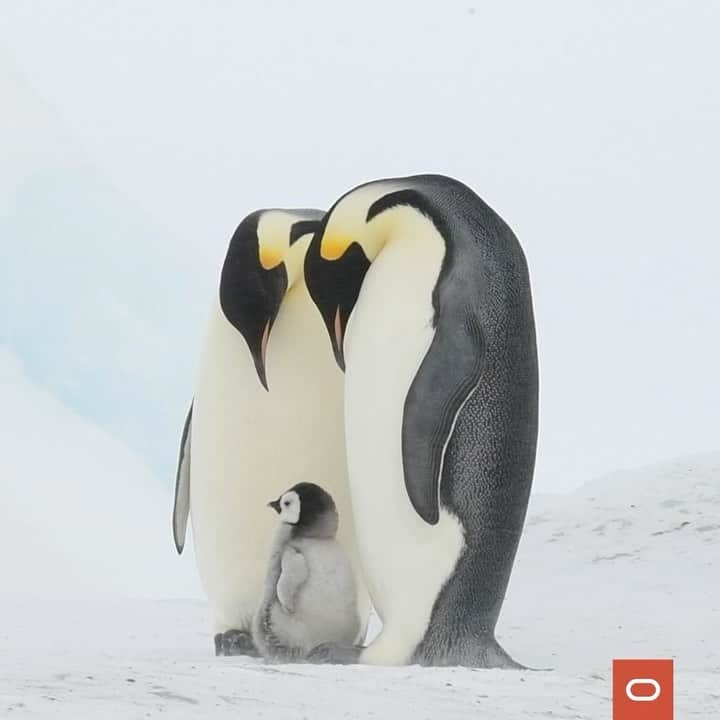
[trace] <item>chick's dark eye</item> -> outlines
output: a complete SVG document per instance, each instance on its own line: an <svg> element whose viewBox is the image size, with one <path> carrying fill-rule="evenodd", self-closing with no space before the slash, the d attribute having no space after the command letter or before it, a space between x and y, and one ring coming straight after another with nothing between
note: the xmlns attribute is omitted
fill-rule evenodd
<svg viewBox="0 0 720 720"><path fill-rule="evenodd" d="M285 507L289 507L290 503L290 501L289 500L285 500L283 503L283 504Z"/></svg>

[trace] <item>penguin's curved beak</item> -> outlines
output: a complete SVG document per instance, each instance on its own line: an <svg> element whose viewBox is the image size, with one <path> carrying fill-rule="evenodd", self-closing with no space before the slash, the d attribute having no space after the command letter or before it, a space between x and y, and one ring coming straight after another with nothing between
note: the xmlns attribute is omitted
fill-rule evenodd
<svg viewBox="0 0 720 720"><path fill-rule="evenodd" d="M281 509L280 506L280 501L278 500L273 500L268 503L267 506L273 509L277 513L279 514Z"/></svg>
<svg viewBox="0 0 720 720"><path fill-rule="evenodd" d="M253 353L253 359L258 377L265 390L269 391L266 374L266 363L267 347L271 325L271 322L268 320L265 325L260 339L259 346Z"/></svg>
<svg viewBox="0 0 720 720"><path fill-rule="evenodd" d="M345 371L344 346L344 340L345 330L341 315L341 308L338 306L333 317L333 326L331 334L330 332L332 346L335 358L338 365L343 372Z"/></svg>
<svg viewBox="0 0 720 720"><path fill-rule="evenodd" d="M370 264L364 252L358 243L353 242L342 256L329 261L320 255L320 233L316 233L305 257L305 275L306 285L313 301L322 315L329 337L336 363L345 372L344 339L348 321L358 297L363 280Z"/></svg>
<svg viewBox="0 0 720 720"><path fill-rule="evenodd" d="M262 336L257 338L252 342L248 342L248 344L253 362L259 381L265 390L269 392L269 388L266 375L266 349L268 332L268 326L266 325Z"/></svg>
<svg viewBox="0 0 720 720"><path fill-rule="evenodd" d="M269 342L272 329L287 288L287 274L283 263L269 270L258 268L260 262L252 257L246 262L226 263L221 281L221 305L224 315L242 336L247 344L259 380L265 391L269 390L266 372L266 361Z"/></svg>

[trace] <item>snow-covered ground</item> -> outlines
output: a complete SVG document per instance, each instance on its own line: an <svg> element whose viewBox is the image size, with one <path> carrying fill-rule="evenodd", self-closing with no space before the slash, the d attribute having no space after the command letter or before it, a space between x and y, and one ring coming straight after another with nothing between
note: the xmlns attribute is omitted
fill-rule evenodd
<svg viewBox="0 0 720 720"><path fill-rule="evenodd" d="M720 454L700 456L641 470L630 470L591 482L568 496L534 496L498 633L505 647L521 662L552 671L526 672L404 668L269 666L252 660L213 657L206 606L198 598L192 556L174 557L169 530L169 498L159 493L142 463L112 438L74 416L50 396L30 386L12 355L0 352L0 548L0 718L85 718L214 717L334 720L341 718L480 718L487 719L610 718L610 665L614 657L674 657L677 719L720 717Z"/></svg>

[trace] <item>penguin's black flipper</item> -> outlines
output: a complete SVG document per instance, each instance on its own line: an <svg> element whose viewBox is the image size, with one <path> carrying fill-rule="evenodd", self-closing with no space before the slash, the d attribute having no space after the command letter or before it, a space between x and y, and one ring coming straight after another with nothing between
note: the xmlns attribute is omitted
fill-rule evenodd
<svg viewBox="0 0 720 720"><path fill-rule="evenodd" d="M462 310L449 310L441 314L433 340L408 391L404 407L402 431L402 453L405 484L412 505L421 518L430 524L437 524L439 517L439 487L444 454L459 411L478 385L483 366L484 348L483 334L478 319L473 312L466 308Z"/></svg>
<svg viewBox="0 0 720 720"><path fill-rule="evenodd" d="M191 431L193 404L191 403L185 422L181 439L176 476L173 516L173 537L178 554L182 553L184 547L189 511L190 493L190 451Z"/></svg>
<svg viewBox="0 0 720 720"><path fill-rule="evenodd" d="M303 554L296 548L289 546L283 551L281 559L281 572L276 587L276 596L283 609L290 614L294 613L298 593L307 580L309 573L308 564Z"/></svg>

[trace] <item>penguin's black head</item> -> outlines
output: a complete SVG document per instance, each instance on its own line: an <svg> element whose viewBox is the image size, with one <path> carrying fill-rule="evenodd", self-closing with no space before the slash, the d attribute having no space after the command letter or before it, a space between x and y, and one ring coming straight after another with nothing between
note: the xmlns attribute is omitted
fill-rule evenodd
<svg viewBox="0 0 720 720"><path fill-rule="evenodd" d="M285 492L276 500L269 502L268 506L274 509L279 515L282 522L292 526L295 535L315 537L333 537L337 531L338 523L338 517L335 504L330 494L316 484L303 482L295 485Z"/></svg>
<svg viewBox="0 0 720 720"><path fill-rule="evenodd" d="M256 211L243 220L232 237L221 273L219 297L222 310L229 322L243 335L252 356L259 380L267 391L266 364L266 350L271 330L290 282L288 261L291 255L290 247L301 237L315 231L320 211ZM299 262L296 273L302 272L302 257Z"/></svg>
<svg viewBox="0 0 720 720"><path fill-rule="evenodd" d="M345 371L344 340L349 317L358 299L366 273L395 227L394 216L389 211L404 207L423 213L418 194L411 190L402 190L398 180L382 180L361 185L342 196L326 214L315 233L305 256L305 278L307 289L324 319L338 366Z"/></svg>
<svg viewBox="0 0 720 720"><path fill-rule="evenodd" d="M337 255L322 252L326 220L320 228L315 234L305 257L305 279L309 294L321 313L328 332L337 364L344 372L345 368L343 345L348 320L358 298L361 287L370 262L359 243L351 241Z"/></svg>

